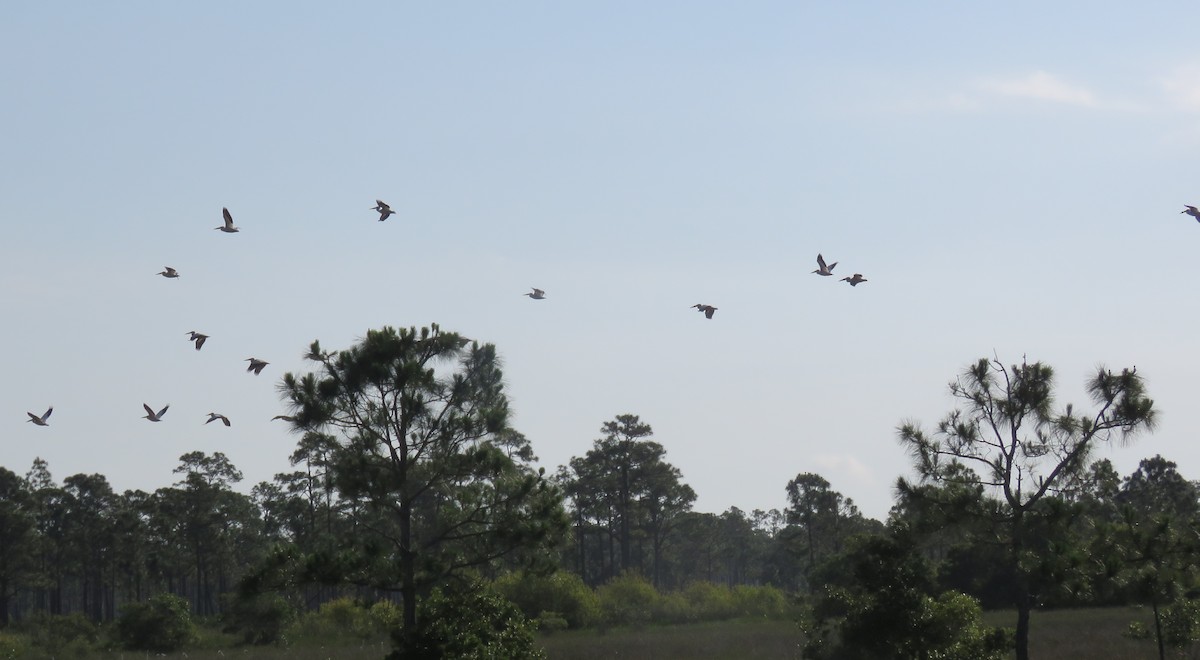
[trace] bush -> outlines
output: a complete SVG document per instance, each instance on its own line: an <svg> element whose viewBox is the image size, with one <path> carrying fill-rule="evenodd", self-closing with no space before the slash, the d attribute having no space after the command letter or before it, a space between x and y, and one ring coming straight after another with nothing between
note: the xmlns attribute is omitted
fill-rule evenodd
<svg viewBox="0 0 1200 660"><path fill-rule="evenodd" d="M1200 602L1184 600L1176 603L1164 609L1161 616L1162 633L1164 643L1175 648L1186 648L1200 638Z"/></svg>
<svg viewBox="0 0 1200 660"><path fill-rule="evenodd" d="M127 606L116 622L118 641L127 650L140 650L164 653L176 651L197 639L196 627L192 621L188 602L182 598L169 594L159 594L145 602Z"/></svg>
<svg viewBox="0 0 1200 660"><path fill-rule="evenodd" d="M773 618L782 618L788 615L790 608L787 596L780 589L770 586L755 586L739 585L732 590L732 597L736 611L739 616Z"/></svg>
<svg viewBox="0 0 1200 660"><path fill-rule="evenodd" d="M270 593L239 597L229 593L224 599L224 610L221 616L224 632L241 634L243 643L256 645L280 643L283 639L286 627L296 616L295 609L281 595Z"/></svg>
<svg viewBox="0 0 1200 660"><path fill-rule="evenodd" d="M78 612L66 615L53 615L43 612L37 612L14 626L16 632L22 633L28 645L50 656L82 657L92 652L99 636L99 628L84 615Z"/></svg>
<svg viewBox="0 0 1200 660"><path fill-rule="evenodd" d="M542 576L525 573L511 573L496 579L494 586L497 591L520 608L527 617L535 618L545 611L555 612L565 620L570 628L583 628L600 619L599 603L595 592L585 585L579 576L564 571L560 571L548 576Z"/></svg>
<svg viewBox="0 0 1200 660"><path fill-rule="evenodd" d="M387 656L388 660L429 660L445 658L468 660L487 660L495 658L516 658L527 659L544 658L544 653L534 645L534 626L514 604L484 584L475 582L461 592L447 593L437 589L419 605L417 629L412 631L397 630L393 635L395 650Z"/></svg>
<svg viewBox="0 0 1200 660"><path fill-rule="evenodd" d="M314 639L331 639L351 637L365 640L384 635L398 628L402 619L402 610L390 601L379 601L369 606L348 596L324 602L316 612L310 612L299 617L290 629L289 637L293 636Z"/></svg>
<svg viewBox="0 0 1200 660"><path fill-rule="evenodd" d="M606 623L614 625L643 625L649 622L659 600L659 596L655 589L643 578L631 572L626 572L603 585L596 591L603 619Z"/></svg>
<svg viewBox="0 0 1200 660"><path fill-rule="evenodd" d="M26 657L30 650L32 645L30 640L27 636L6 631L0 630L0 660L16 660Z"/></svg>

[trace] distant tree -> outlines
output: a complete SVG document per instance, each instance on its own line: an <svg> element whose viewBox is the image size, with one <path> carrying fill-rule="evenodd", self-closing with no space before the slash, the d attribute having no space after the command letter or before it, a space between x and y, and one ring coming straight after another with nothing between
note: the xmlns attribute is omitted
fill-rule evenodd
<svg viewBox="0 0 1200 660"><path fill-rule="evenodd" d="M559 480L571 502L574 515L581 573L592 582L610 577L625 570L644 571L645 552L641 550L642 541L648 540L650 545L650 568L648 573L656 587L660 581L664 548L683 513L688 512L696 498L695 491L681 482L682 472L664 460L666 449L659 443L646 439L653 434L651 426L641 421L637 415L623 414L602 425L603 438L597 440L584 457L572 457L567 468L560 471ZM608 543L609 559L606 566L601 562L599 575L591 574L587 562L588 532L599 532ZM593 550L598 550L603 558L604 548L598 544ZM613 553L614 542L620 553Z"/></svg>
<svg viewBox="0 0 1200 660"><path fill-rule="evenodd" d="M37 566L34 560L36 553L35 520L32 509L32 498L26 489L24 480L12 471L0 467L0 629L9 624L10 600L22 587L27 587L34 578Z"/></svg>
<svg viewBox="0 0 1200 660"><path fill-rule="evenodd" d="M82 597L81 608L90 619L97 622L112 618L115 608L112 598L111 569L115 539L113 526L116 498L105 476L97 474L87 475L79 474L65 478L63 486L65 514L64 521L65 533L70 561L81 581L79 593Z"/></svg>
<svg viewBox="0 0 1200 660"><path fill-rule="evenodd" d="M1102 557L1116 555L1115 569L1102 577L1128 584L1134 598L1140 602L1149 602L1154 618L1159 657L1165 658L1165 643L1170 635L1164 634L1162 605L1177 601L1189 585L1195 585L1200 561L1200 522L1197 518L1200 490L1176 471L1176 464L1158 456L1141 461L1137 470L1125 479L1115 497L1118 507L1118 519L1114 522L1098 521L1095 554Z"/></svg>
<svg viewBox="0 0 1200 660"><path fill-rule="evenodd" d="M847 539L854 534L872 529L882 532L880 524L871 525L861 514L851 499L832 489L831 484L818 474L802 473L788 483L786 488L789 504L784 513L788 526L784 533L784 538L795 553L802 558L804 581L807 589L812 587L810 579L818 564L826 558L841 551Z"/></svg>
<svg viewBox="0 0 1200 660"><path fill-rule="evenodd" d="M1140 431L1153 428L1155 417L1152 401L1146 396L1143 379L1129 368L1117 374L1101 367L1086 387L1097 409L1089 414L1078 414L1070 403L1061 411L1053 410L1053 369L1040 363L1027 363L1006 367L997 360L980 359L950 385L950 392L963 406L947 415L933 434L928 434L912 421L898 428L900 440L912 452L921 481L939 483L975 472L962 472L961 464L980 469L976 484L998 495L1000 505L993 515L996 530L1006 542L1009 563L1014 567L1017 611L1016 650L1018 660L1028 660L1029 617L1034 601L1032 580L1038 569L1038 557L1032 546L1039 517L1043 523L1062 509L1041 505L1047 495L1078 485L1086 474L1091 457L1099 446L1115 438L1129 440ZM912 497L921 495L918 488L901 477L897 488Z"/></svg>
<svg viewBox="0 0 1200 660"><path fill-rule="evenodd" d="M305 577L341 581L400 592L403 603L403 635L417 635L419 596L470 570L485 570L506 558L535 565L562 539L567 525L558 490L532 464L535 458L528 440L509 426L510 410L494 345L478 344L432 325L428 328L371 330L358 344L337 353L326 353L315 341L306 357L318 367L316 373L285 375L280 388L297 432L325 434L334 441L313 448L327 454L308 463L325 471L334 492L348 504L346 512L355 525L353 533L339 535L337 552L318 552L297 558L294 550L276 557L277 562L297 564ZM321 482L313 482L315 503Z"/></svg>
<svg viewBox="0 0 1200 660"><path fill-rule="evenodd" d="M856 537L848 543L847 551L836 558L836 571L822 573L822 585L800 624L807 635L802 657L817 660L844 658L922 660L933 658L953 658L957 660L1000 660L1011 645L1007 635L999 629L990 629L982 624L982 610L974 599L957 592L937 592L929 567L905 532L901 530L897 533Z"/></svg>

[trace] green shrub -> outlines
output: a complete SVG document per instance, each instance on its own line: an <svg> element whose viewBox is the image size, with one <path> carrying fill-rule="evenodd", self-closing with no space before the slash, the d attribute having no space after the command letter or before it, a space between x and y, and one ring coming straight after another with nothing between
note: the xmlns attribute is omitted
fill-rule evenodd
<svg viewBox="0 0 1200 660"><path fill-rule="evenodd" d="M496 580L494 586L497 591L520 608L527 617L534 618L544 611L557 612L572 629L585 627L598 621L600 617L599 603L595 592L584 584L579 576L564 571L560 571L548 576L542 576L525 573L509 573Z"/></svg>
<svg viewBox="0 0 1200 660"><path fill-rule="evenodd" d="M695 620L708 621L732 618L737 615L737 611L731 590L708 582L694 582L686 588L683 595L693 611Z"/></svg>
<svg viewBox="0 0 1200 660"><path fill-rule="evenodd" d="M567 620L558 613L549 611L542 611L535 620L535 622L539 631L546 634L551 634L558 631L565 630L569 627Z"/></svg>
<svg viewBox="0 0 1200 660"><path fill-rule="evenodd" d="M224 632L240 634L244 643L257 645L278 643L284 640L284 630L296 617L295 610L288 601L278 594L265 593L251 596L237 596L229 593L223 598L224 608L221 617Z"/></svg>
<svg viewBox="0 0 1200 660"><path fill-rule="evenodd" d="M178 650L197 639L196 627L192 621L188 602L182 598L169 594L159 594L145 602L127 606L116 621L117 637L121 646L129 650L140 650L164 653Z"/></svg>
<svg viewBox="0 0 1200 660"><path fill-rule="evenodd" d="M739 616L771 618L773 619L786 617L792 609L785 593L776 587L739 585L732 590L732 596L735 610Z"/></svg>
<svg viewBox="0 0 1200 660"><path fill-rule="evenodd" d="M84 615L78 612L66 615L53 615L43 612L36 612L15 626L16 631L22 633L30 646L49 656L82 657L93 651L99 636L99 628Z"/></svg>
<svg viewBox="0 0 1200 660"><path fill-rule="evenodd" d="M1161 615L1162 634L1164 643L1175 648L1183 649L1189 646L1200 638L1200 602L1184 600L1176 603L1164 609Z"/></svg>
<svg viewBox="0 0 1200 660"><path fill-rule="evenodd" d="M643 625L651 621L652 616L659 599L659 595L652 585L643 578L631 572L626 572L601 586L597 591L602 617L606 623L614 625Z"/></svg>
<svg viewBox="0 0 1200 660"><path fill-rule="evenodd" d="M30 639L24 635L2 630L0 630L0 660L17 660L27 656L32 646Z"/></svg>
<svg viewBox="0 0 1200 660"><path fill-rule="evenodd" d="M1150 639L1152 635L1151 631L1147 627L1143 622L1138 621L1130 622L1129 627L1123 635L1131 639L1141 640Z"/></svg>
<svg viewBox="0 0 1200 660"><path fill-rule="evenodd" d="M460 592L446 593L437 589L419 604L417 630L409 631L398 630L392 634L396 649L387 656L388 660L429 660L447 658L466 660L490 660L496 658L516 658L527 659L544 658L544 653L534 644L534 626L515 605L483 583L474 583Z"/></svg>

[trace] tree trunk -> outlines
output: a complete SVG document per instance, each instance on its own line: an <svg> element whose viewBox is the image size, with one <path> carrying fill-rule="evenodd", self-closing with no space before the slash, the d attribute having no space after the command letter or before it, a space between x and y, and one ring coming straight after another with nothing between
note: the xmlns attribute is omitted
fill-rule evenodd
<svg viewBox="0 0 1200 660"><path fill-rule="evenodd" d="M403 629L406 637L415 633L417 624L416 611L417 604L415 586L415 559L412 551L411 542L412 504L406 499L401 502L399 517L400 539L400 553L403 606Z"/></svg>
<svg viewBox="0 0 1200 660"><path fill-rule="evenodd" d="M1029 622L1032 603L1029 576L1022 567L1020 561L1024 543L1023 510L1014 507L1014 517L1012 523L1011 559L1016 577L1016 607L1018 616L1015 637L1016 660L1029 660L1028 648L1029 632Z"/></svg>
<svg viewBox="0 0 1200 660"><path fill-rule="evenodd" d="M1165 654L1164 645L1161 627L1161 623L1159 609L1157 605L1157 598L1154 596L1151 598L1155 624L1155 631L1158 650L1158 653L1160 660L1165 660Z"/></svg>

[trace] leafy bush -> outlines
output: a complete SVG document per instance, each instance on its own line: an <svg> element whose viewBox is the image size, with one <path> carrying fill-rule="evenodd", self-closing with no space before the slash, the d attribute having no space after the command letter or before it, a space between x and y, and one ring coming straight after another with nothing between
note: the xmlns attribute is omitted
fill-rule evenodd
<svg viewBox="0 0 1200 660"><path fill-rule="evenodd" d="M49 657L82 657L92 652L99 636L99 628L84 615L78 612L66 615L53 615L43 612L36 612L15 626L15 630L23 634L29 646L42 652Z"/></svg>
<svg viewBox="0 0 1200 660"><path fill-rule="evenodd" d="M643 578L632 572L626 572L603 585L596 591L603 619L606 623L614 625L642 625L651 621L651 615L658 603L659 595L652 585Z"/></svg>
<svg viewBox="0 0 1200 660"><path fill-rule="evenodd" d="M558 613L549 611L542 611L538 616L535 622L539 631L546 634L551 634L558 631L565 630L569 627L568 621Z"/></svg>
<svg viewBox="0 0 1200 660"><path fill-rule="evenodd" d="M129 650L140 650L164 653L178 650L197 639L196 627L192 621L188 601L171 594L159 594L142 603L127 606L116 622L118 640L121 646Z"/></svg>
<svg viewBox="0 0 1200 660"><path fill-rule="evenodd" d="M1129 624L1128 628L1124 634L1124 636L1132 639L1141 640L1150 639L1152 635L1151 631L1147 627L1142 621L1134 621Z"/></svg>
<svg viewBox="0 0 1200 660"><path fill-rule="evenodd" d="M16 660L26 657L32 645L30 640L27 636L6 631L0 630L0 660Z"/></svg>
<svg viewBox="0 0 1200 660"><path fill-rule="evenodd" d="M1161 616L1162 632L1164 644L1181 649L1189 646L1200 638L1200 602L1187 600L1182 600L1164 609Z"/></svg>
<svg viewBox="0 0 1200 660"><path fill-rule="evenodd" d="M447 593L437 589L419 605L417 629L412 631L397 630L393 635L395 650L387 656L388 660L429 660L445 658L468 660L489 660L495 658L518 658L527 659L544 658L544 653L534 645L534 626L514 604L482 583L476 583L459 592Z"/></svg>
<svg viewBox="0 0 1200 660"><path fill-rule="evenodd" d="M237 596L229 593L224 599L224 610L221 616L224 632L240 633L244 643L257 645L278 643L283 640L286 627L296 616L295 610L287 600L277 594L266 593L250 596Z"/></svg>
<svg viewBox="0 0 1200 660"><path fill-rule="evenodd" d="M740 585L732 589L732 597L735 610L739 616L774 618L786 617L791 609L787 596L780 589L770 586L758 586Z"/></svg>
<svg viewBox="0 0 1200 660"><path fill-rule="evenodd" d="M535 618L545 611L555 612L565 619L570 628L581 628L592 624L600 618L599 602L595 592L586 585L579 576L564 571L560 571L548 576L542 576L525 573L511 573L498 578L494 584L496 590L520 608L527 617Z"/></svg>
<svg viewBox="0 0 1200 660"><path fill-rule="evenodd" d="M352 598L343 597L323 603L316 612L309 612L299 617L289 630L288 637L319 639L333 639L351 637L361 639L368 639L388 634L399 627L402 619L402 610L390 601L379 601L369 606Z"/></svg>

